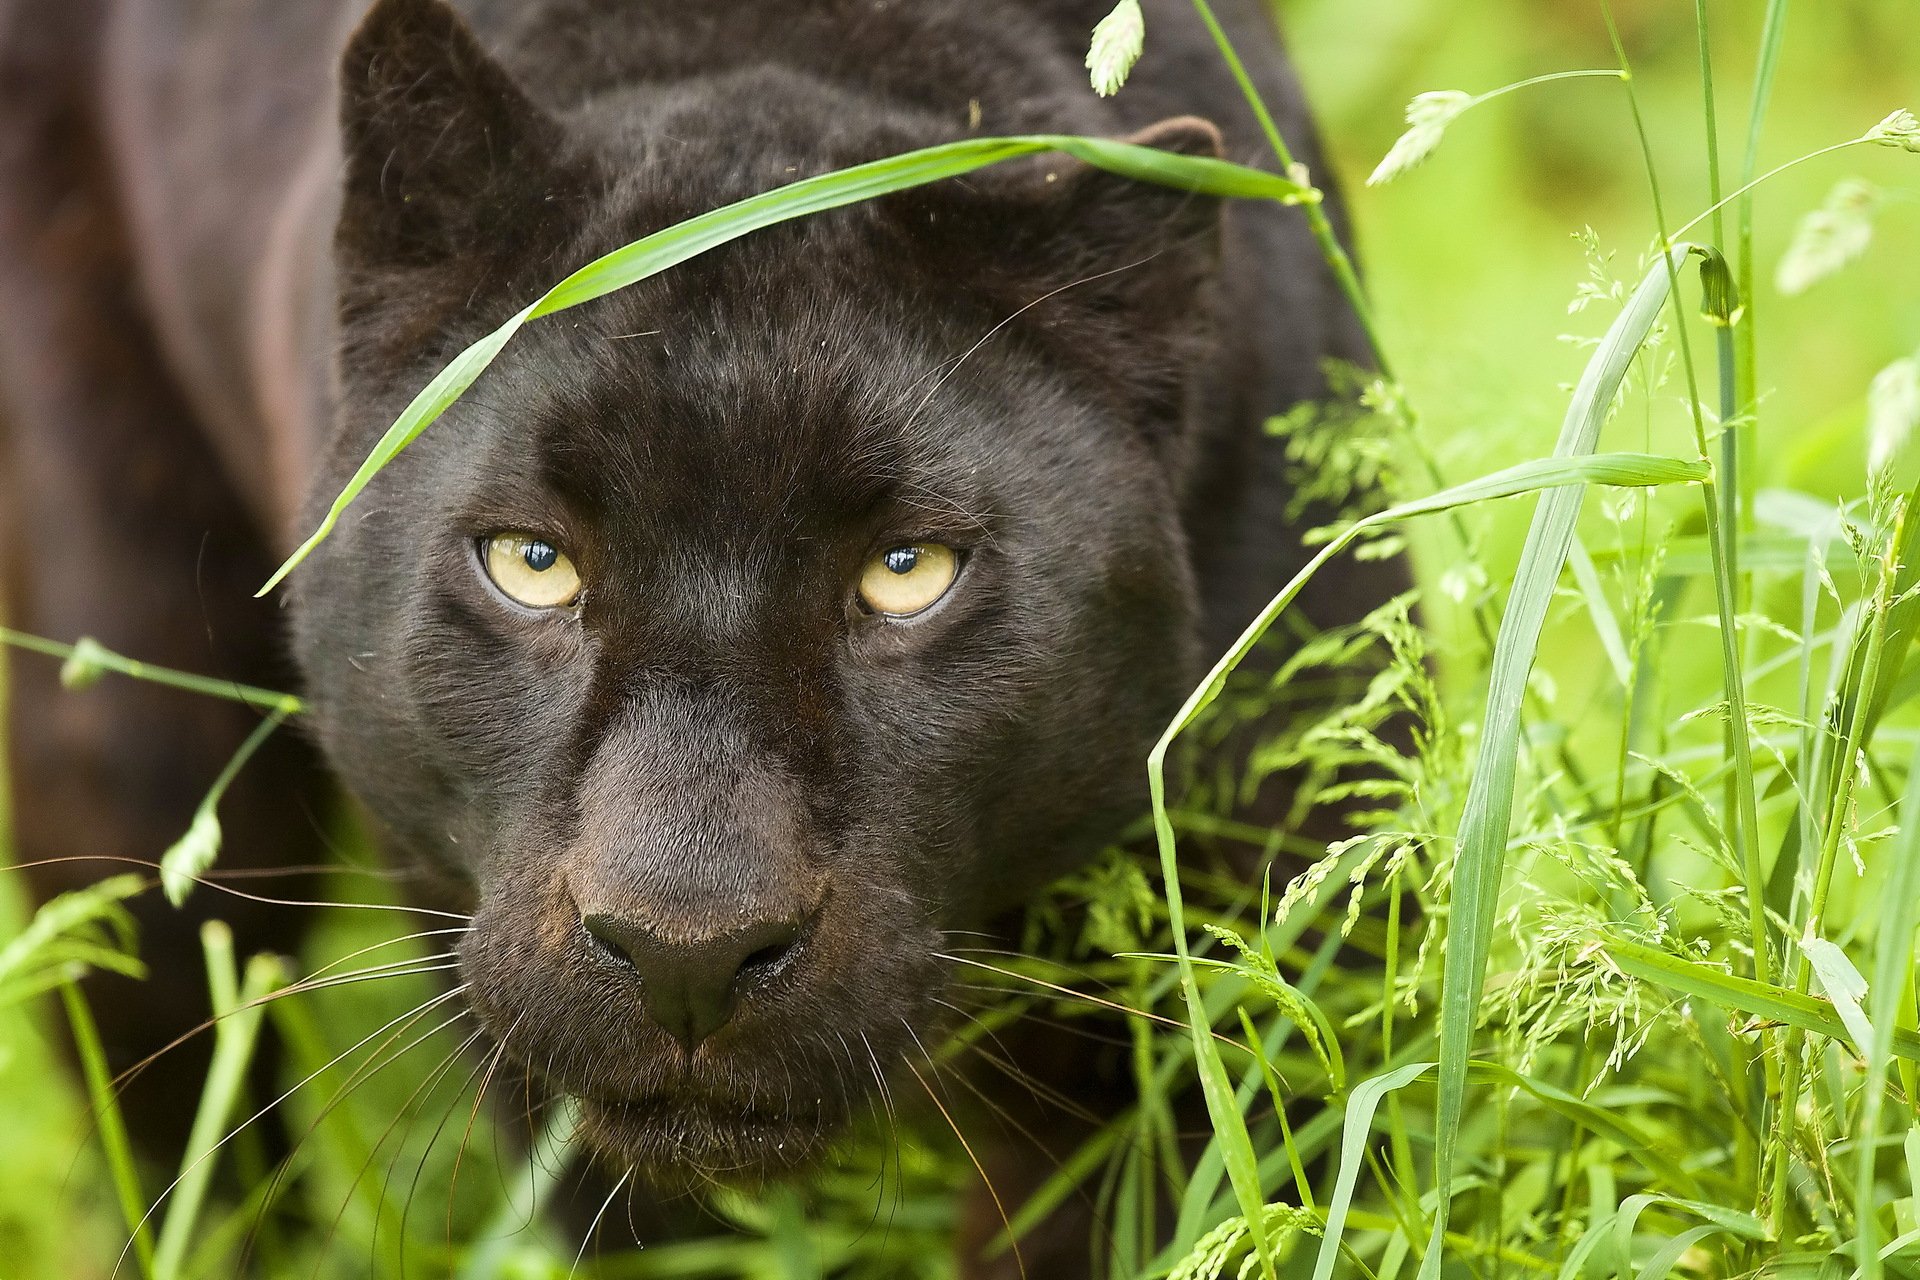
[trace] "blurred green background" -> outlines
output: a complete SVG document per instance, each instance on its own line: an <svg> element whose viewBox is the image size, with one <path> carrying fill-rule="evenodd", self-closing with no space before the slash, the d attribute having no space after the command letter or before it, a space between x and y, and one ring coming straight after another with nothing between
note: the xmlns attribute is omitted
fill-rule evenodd
<svg viewBox="0 0 1920 1280"><path fill-rule="evenodd" d="M1478 93L1545 72L1618 66L1596 0L1283 0L1282 19L1357 222L1360 255L1395 365L1453 479L1547 452L1584 356L1559 335L1594 332L1605 319L1569 318L1566 307L1587 267L1576 233L1591 226L1622 276L1638 278L1637 260L1656 238L1643 162L1623 86L1607 79L1578 80L1526 89L1475 109L1456 122L1428 164L1378 189L1363 180L1402 129L1401 109L1415 93L1446 88ZM1920 179L1909 156L1884 148L1857 148L1804 165L1763 186L1756 198L1756 324L1763 393L1757 453L1761 484L1785 484L1836 497L1861 490L1863 397L1872 373L1920 346ZM1862 132L1895 108L1920 104L1920 6L1908 0L1795 3L1759 151L1760 171ZM1621 0L1612 7L1632 60L1670 221L1682 223L1708 205L1693 5L1680 0ZM1884 210L1874 246L1856 267L1791 299L1774 289L1771 273L1799 218L1849 174L1905 196ZM1765 4L1757 0L1708 3L1724 171L1730 191L1746 148L1746 106Z"/></svg>
<svg viewBox="0 0 1920 1280"><path fill-rule="evenodd" d="M1416 92L1445 88L1477 93L1544 72L1616 66L1599 5L1588 0L1282 0L1279 9L1357 223L1361 258L1390 352L1449 481L1546 453L1585 353L1562 335L1595 333L1609 313L1567 313L1589 259L1576 234L1590 226L1621 277L1632 278L1655 235L1644 168L1622 85L1604 78L1542 85L1477 108L1456 122L1427 164L1378 190L1363 179L1402 130L1401 109ZM1838 500L1862 489L1864 390L1875 371L1920 346L1920 159L1880 148L1858 148L1802 166L1763 188L1757 200L1758 286L1750 305L1758 333L1762 398L1756 449L1760 480ZM31 1010L0 1009L0 1280L104 1274L123 1238L90 1145L88 1126L48 1047L58 1010L45 1000ZM1794 7L1760 154L1760 170L1862 132L1897 106L1920 107L1920 5L1911 0L1804 0ZM1683 223L1706 205L1693 6L1672 0L1622 0L1613 8L1633 61L1670 220ZM1771 272L1799 217L1852 174L1892 192L1867 257L1846 272L1792 299L1774 289ZM1715 0L1709 7L1725 169L1731 188L1746 146L1745 106L1764 6L1759 0ZM1527 512L1517 503L1491 518L1488 573L1499 577ZM0 940L25 918L11 882L0 876ZM1447 541L1416 541L1428 580L1446 571ZM1582 651L1570 648L1549 663L1576 680ZM1692 441L1677 437L1652 443L1685 455Z"/></svg>

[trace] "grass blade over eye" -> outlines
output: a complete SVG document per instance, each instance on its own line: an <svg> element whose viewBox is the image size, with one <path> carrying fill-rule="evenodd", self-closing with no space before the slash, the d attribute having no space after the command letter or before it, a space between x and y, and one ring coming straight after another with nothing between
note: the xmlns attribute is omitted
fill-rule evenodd
<svg viewBox="0 0 1920 1280"><path fill-rule="evenodd" d="M409 403L340 492L319 525L256 593L267 595L332 531L341 515L376 475L464 393L527 322L604 296L764 227L962 175L1011 159L1048 152L1060 153L1120 176L1212 196L1303 203L1318 200L1318 191L1273 173L1209 157L1183 155L1107 139L1051 135L967 139L926 148L791 183L653 233L586 264L454 358Z"/></svg>

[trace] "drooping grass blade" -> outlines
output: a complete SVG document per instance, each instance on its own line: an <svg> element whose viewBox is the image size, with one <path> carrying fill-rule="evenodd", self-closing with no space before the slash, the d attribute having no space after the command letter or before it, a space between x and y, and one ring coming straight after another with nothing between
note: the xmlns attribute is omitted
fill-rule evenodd
<svg viewBox="0 0 1920 1280"><path fill-rule="evenodd" d="M1212 158L1184 155L1114 140L1054 135L1029 135L970 139L922 149L795 182L676 224L615 250L583 266L457 356L417 394L349 480L316 529L258 591L261 596L271 591L332 531L341 515L374 477L464 393L527 322L596 299L765 227L965 174L1011 159L1054 151L1124 177L1211 196L1310 203L1319 199L1316 191L1269 172Z"/></svg>

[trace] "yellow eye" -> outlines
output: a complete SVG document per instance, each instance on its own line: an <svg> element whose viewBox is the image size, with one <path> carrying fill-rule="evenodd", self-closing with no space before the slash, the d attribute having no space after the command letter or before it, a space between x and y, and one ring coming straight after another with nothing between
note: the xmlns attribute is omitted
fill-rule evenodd
<svg viewBox="0 0 1920 1280"><path fill-rule="evenodd" d="M574 603L580 593L581 581L573 562L550 542L535 534L520 532L504 532L487 537L482 544L482 558L488 575L497 587L514 601L533 609L555 609Z"/></svg>
<svg viewBox="0 0 1920 1280"><path fill-rule="evenodd" d="M936 542L895 546L875 555L863 568L858 587L859 596L865 605L876 613L896 617L914 615L930 607L945 595L954 581L959 567L959 557L953 549Z"/></svg>

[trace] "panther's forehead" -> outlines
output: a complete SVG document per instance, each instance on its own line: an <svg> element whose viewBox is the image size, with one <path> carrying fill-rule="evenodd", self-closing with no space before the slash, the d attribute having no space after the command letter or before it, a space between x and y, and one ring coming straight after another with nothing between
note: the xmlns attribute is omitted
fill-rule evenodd
<svg viewBox="0 0 1920 1280"><path fill-rule="evenodd" d="M720 529L741 545L877 535L890 522L946 532L954 524L975 525L994 504L996 458L1016 426L970 377L954 376L969 355L964 332L930 332L882 294L822 297L810 272L751 261L718 264L689 278L640 289L530 334L516 360L478 401L491 443L479 479L490 501L554 500L595 532L629 539L686 541Z"/></svg>

